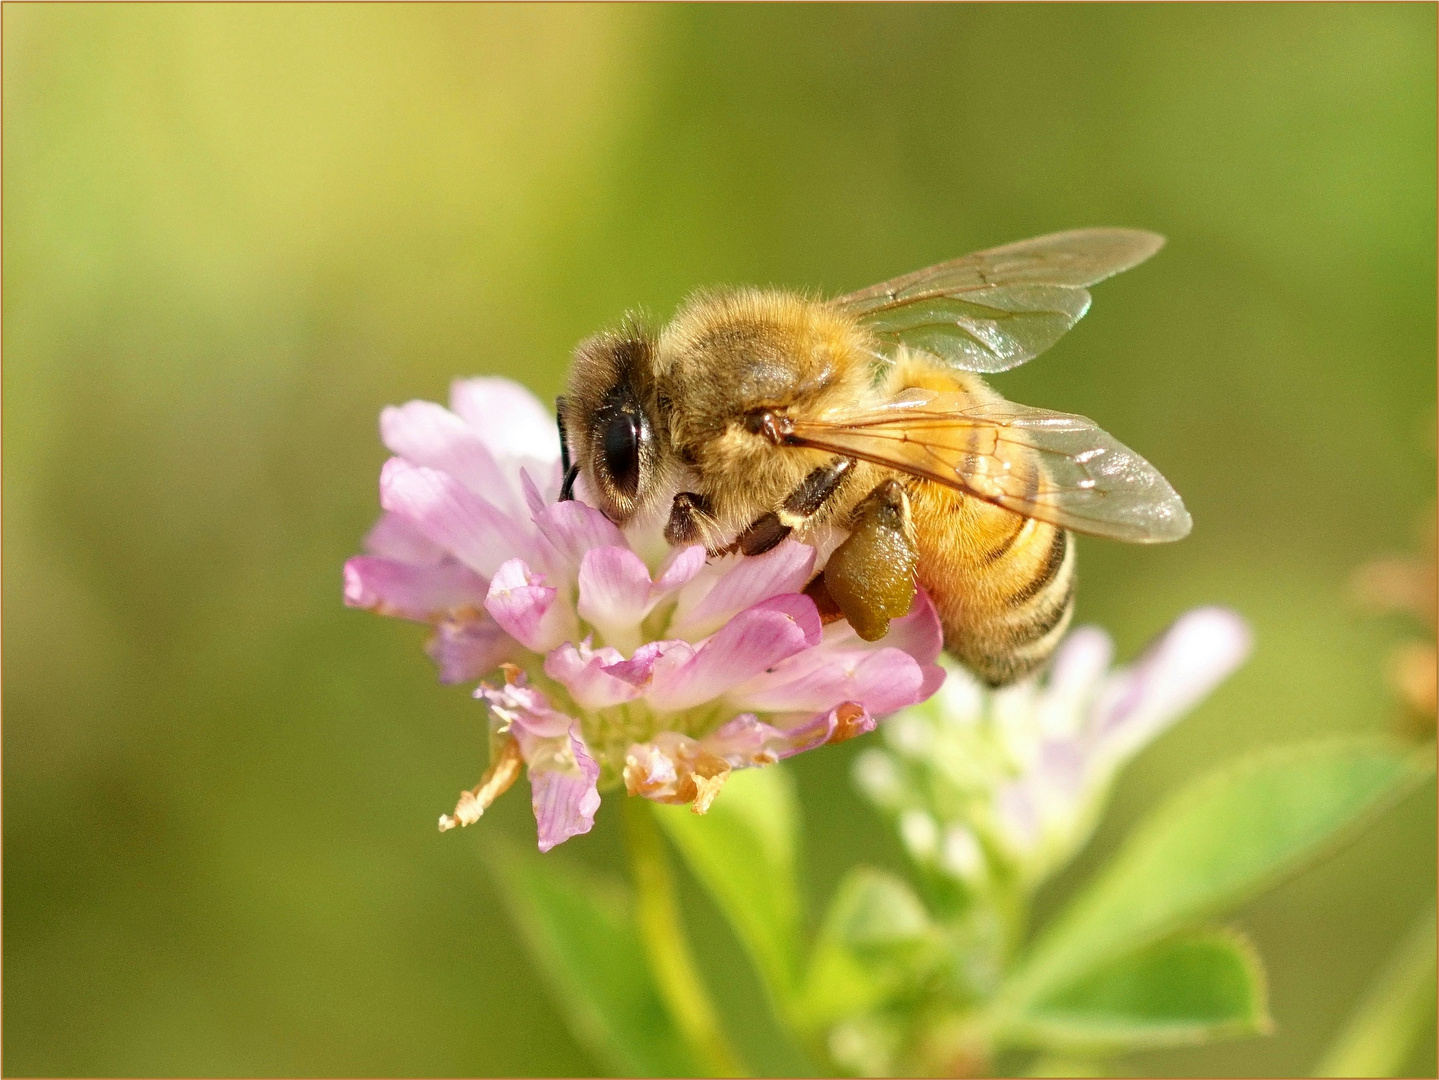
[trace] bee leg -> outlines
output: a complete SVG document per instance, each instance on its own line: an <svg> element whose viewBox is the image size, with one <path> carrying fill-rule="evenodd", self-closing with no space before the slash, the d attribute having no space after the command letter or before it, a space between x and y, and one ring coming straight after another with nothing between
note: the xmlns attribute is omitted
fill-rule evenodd
<svg viewBox="0 0 1439 1080"><path fill-rule="evenodd" d="M778 545L792 532L792 526L784 525L777 512L768 512L757 519L737 537L731 549L738 549L743 555L756 555L765 553Z"/></svg>
<svg viewBox="0 0 1439 1080"><path fill-rule="evenodd" d="M663 533L666 541L673 546L704 543L708 549L712 547L712 541L717 530L717 523L713 521L711 504L705 496L691 492L680 492L674 498L671 511Z"/></svg>
<svg viewBox="0 0 1439 1080"><path fill-rule="evenodd" d="M578 466L571 463L564 419L564 396L559 396L556 400L556 422L560 444L563 479L558 501L572 501L574 497L573 490L579 471Z"/></svg>
<svg viewBox="0 0 1439 1080"><path fill-rule="evenodd" d="M735 545L744 555L757 555L772 549L822 508L834 494L855 464L854 458L838 457L826 464L815 468L786 499L779 510L764 514L744 530L736 540Z"/></svg>
<svg viewBox="0 0 1439 1080"><path fill-rule="evenodd" d="M890 620L908 613L916 591L915 578L917 555L907 493L900 482L889 478L878 485L852 512L850 534L829 558L822 576L825 590L862 640L875 641L886 634Z"/></svg>

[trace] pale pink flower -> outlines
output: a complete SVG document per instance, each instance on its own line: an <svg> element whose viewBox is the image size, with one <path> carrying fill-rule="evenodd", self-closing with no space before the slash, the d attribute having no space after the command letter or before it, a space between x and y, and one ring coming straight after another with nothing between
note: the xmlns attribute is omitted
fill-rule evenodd
<svg viewBox="0 0 1439 1080"><path fill-rule="evenodd" d="M1036 884L1066 862L1090 836L1116 773L1130 758L1198 704L1245 660L1251 644L1245 620L1228 609L1202 606L1181 615L1133 665L1110 671L1113 642L1099 627L1081 627L1065 637L1046 675L999 691L987 692L963 670L952 671L941 691L922 707L906 711L887 726L888 751L869 750L856 761L856 780L873 801L896 816L904 844L918 860L983 889L994 859L1007 864L1001 875Z"/></svg>
<svg viewBox="0 0 1439 1080"><path fill-rule="evenodd" d="M443 682L462 684L502 669L505 680L481 683L475 695L488 703L495 752L490 774L441 822L442 828L473 822L524 766L529 774L542 851L591 828L602 790L624 787L632 794L706 810L732 769L762 765L870 730L878 717L928 698L943 681L939 620L924 594L881 642L865 643L843 621L822 625L814 603L801 592L822 565L816 548L790 540L760 557L707 557L703 547L667 548L656 521L636 522L623 531L582 500L559 503L560 453L553 417L527 390L505 379L485 378L455 382L450 409L420 401L382 412L381 436L393 454L379 478L383 516L365 541L368 554L350 559L345 568L345 603L433 625L428 648Z"/></svg>

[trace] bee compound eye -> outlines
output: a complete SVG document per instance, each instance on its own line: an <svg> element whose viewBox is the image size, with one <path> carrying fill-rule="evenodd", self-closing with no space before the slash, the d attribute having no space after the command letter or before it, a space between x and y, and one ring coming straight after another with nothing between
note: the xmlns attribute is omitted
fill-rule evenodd
<svg viewBox="0 0 1439 1080"><path fill-rule="evenodd" d="M603 456L606 470L615 488L626 497L633 498L637 493L639 480L640 422L633 413L623 411L616 414L606 426L603 437Z"/></svg>

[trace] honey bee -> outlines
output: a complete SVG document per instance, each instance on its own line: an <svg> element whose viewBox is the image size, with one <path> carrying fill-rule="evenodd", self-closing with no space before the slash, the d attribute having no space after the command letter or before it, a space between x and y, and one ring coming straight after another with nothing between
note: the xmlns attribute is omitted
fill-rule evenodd
<svg viewBox="0 0 1439 1080"><path fill-rule="evenodd" d="M788 291L746 288L697 292L658 333L634 319L582 342L576 350L567 393L556 402L566 471L562 498L571 498L578 476L602 512L619 525L669 504L665 535L671 544L704 543L711 553L761 554L792 535L805 540L827 525L847 533L807 591L828 619L845 617L862 638L876 641L911 606L918 583L939 611L947 651L992 686L1031 674L1047 660L1072 617L1075 579L1073 531L1138 543L1174 541L1188 534L1192 522L1179 496L1155 468L1084 417L1012 404L980 377L1019 366L1051 345L1087 312L1088 286L1146 260L1163 245L1163 237L1132 229L1087 229L1049 235L964 256L828 301Z"/></svg>

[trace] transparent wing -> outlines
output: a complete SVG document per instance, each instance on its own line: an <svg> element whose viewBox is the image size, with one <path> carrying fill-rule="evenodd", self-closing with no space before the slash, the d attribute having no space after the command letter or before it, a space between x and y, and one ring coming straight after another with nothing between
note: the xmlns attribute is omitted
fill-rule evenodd
<svg viewBox="0 0 1439 1080"><path fill-rule="evenodd" d="M1169 542L1187 536L1193 523L1177 492L1151 464L1084 417L1032 408L1004 401L976 405L969 395L909 389L878 408L816 421L793 421L783 440L788 444L821 449L884 465L967 493L1029 517L1080 532L1136 543Z"/></svg>
<svg viewBox="0 0 1439 1080"><path fill-rule="evenodd" d="M1087 312L1091 297L1086 287L1140 263L1155 253L1165 242L1158 234L1131 229L1099 228L1057 233L967 255L837 298L830 303L859 317L880 339L882 355L889 357L900 343L928 352L950 366L974 372L995 373L1020 365L1050 346Z"/></svg>

